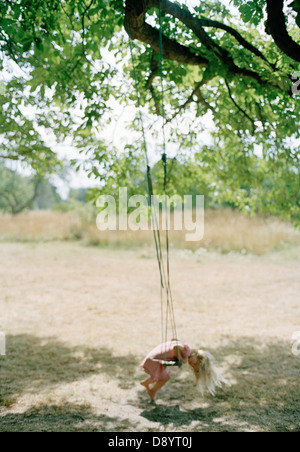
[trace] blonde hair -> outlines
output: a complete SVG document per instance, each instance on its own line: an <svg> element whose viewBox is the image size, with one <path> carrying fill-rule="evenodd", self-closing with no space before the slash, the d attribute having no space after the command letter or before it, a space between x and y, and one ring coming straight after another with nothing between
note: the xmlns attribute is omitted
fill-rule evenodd
<svg viewBox="0 0 300 452"><path fill-rule="evenodd" d="M195 376L196 380L196 384L200 391L203 396L206 389L211 393L211 395L215 396L217 387L221 388L223 384L231 386L230 384L218 371L215 365L215 359L209 352L201 350L197 350L193 349L189 358L196 359L199 366L199 370L193 369Z"/></svg>

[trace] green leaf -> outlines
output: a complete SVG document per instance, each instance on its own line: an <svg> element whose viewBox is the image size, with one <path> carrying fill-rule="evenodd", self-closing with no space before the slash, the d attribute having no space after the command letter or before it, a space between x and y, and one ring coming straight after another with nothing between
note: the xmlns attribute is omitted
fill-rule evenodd
<svg viewBox="0 0 300 452"><path fill-rule="evenodd" d="M93 16L99 13L100 10L102 10L102 7L100 6L93 8L88 11L88 16Z"/></svg>
<svg viewBox="0 0 300 452"><path fill-rule="evenodd" d="M23 52L25 52L25 53L29 51L30 50L32 45L34 41L33 40L31 36L28 40L24 41L23 42Z"/></svg>

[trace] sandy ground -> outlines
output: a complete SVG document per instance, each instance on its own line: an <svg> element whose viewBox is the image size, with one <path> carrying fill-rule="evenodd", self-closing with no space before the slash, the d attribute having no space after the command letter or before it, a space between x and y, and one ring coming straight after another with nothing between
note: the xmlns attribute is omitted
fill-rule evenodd
<svg viewBox="0 0 300 452"><path fill-rule="evenodd" d="M150 252L105 250L68 243L45 244L0 244L0 330L7 334L7 356L0 358L0 431L163 431L189 432L196 431L300 431L300 356L293 356L291 349L291 337L300 327L300 249L295 249L262 257L201 253L193 254L183 251L173 251L171 267L178 333L180 338L208 350L215 355L219 366L232 383L232 387L219 391L216 397L201 397L195 388L192 374L186 369L173 371L172 381L160 393L156 405L151 405L139 382L144 376L139 364L147 353L161 341L158 266Z"/></svg>

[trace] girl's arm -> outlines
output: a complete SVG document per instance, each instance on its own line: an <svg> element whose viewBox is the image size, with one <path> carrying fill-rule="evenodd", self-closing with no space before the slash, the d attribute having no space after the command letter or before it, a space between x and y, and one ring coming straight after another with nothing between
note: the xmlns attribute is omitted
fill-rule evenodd
<svg viewBox="0 0 300 452"><path fill-rule="evenodd" d="M186 363L188 362L188 358L183 357L184 348L181 346L175 346L174 349L173 349L176 356L178 360L184 363Z"/></svg>
<svg viewBox="0 0 300 452"><path fill-rule="evenodd" d="M181 359L177 360L170 360L156 359L152 359L153 362L157 362L164 366L165 367L173 367L177 366L181 367L182 363L182 361Z"/></svg>

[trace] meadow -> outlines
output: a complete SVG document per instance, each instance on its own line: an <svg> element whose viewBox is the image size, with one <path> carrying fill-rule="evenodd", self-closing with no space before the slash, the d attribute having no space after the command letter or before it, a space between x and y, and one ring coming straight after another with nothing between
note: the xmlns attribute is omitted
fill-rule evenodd
<svg viewBox="0 0 300 452"><path fill-rule="evenodd" d="M0 215L0 241L25 242L74 241L80 241L83 245L116 248L153 248L153 235L151 231L108 231L100 232L96 225L96 213L90 205L83 205L71 212L49 211L32 211L15 216L7 214ZM300 245L300 232L295 230L291 224L272 217L249 217L229 208L214 210L207 209L205 213L205 233L204 240L200 242L185 242L186 231L171 231L170 236L172 246L176 249L184 249L196 252L203 249L223 253L237 252L244 254L248 253L262 255L272 251L283 249L287 247Z"/></svg>
<svg viewBox="0 0 300 452"><path fill-rule="evenodd" d="M291 335L300 330L300 279L300 236L290 225L271 218L250 219L230 210L207 213L205 242L187 248L176 232L171 251L171 274L178 332L180 338L208 350L215 356L219 367L233 386L218 391L215 398L208 395L202 397L195 388L192 374L185 368L172 370L172 380L159 395L156 405L151 405L144 390L139 384L144 375L139 366L144 357L161 339L159 279L151 233L105 233L103 237L92 223L73 213L34 212L14 217L3 215L0 222L0 307L1 311L0 330L7 334L7 355L0 358L0 431L103 431L118 432L151 431L155 432L230 431L272 431L295 432L300 430L299 414L300 398L299 392L300 358L292 353Z"/></svg>

